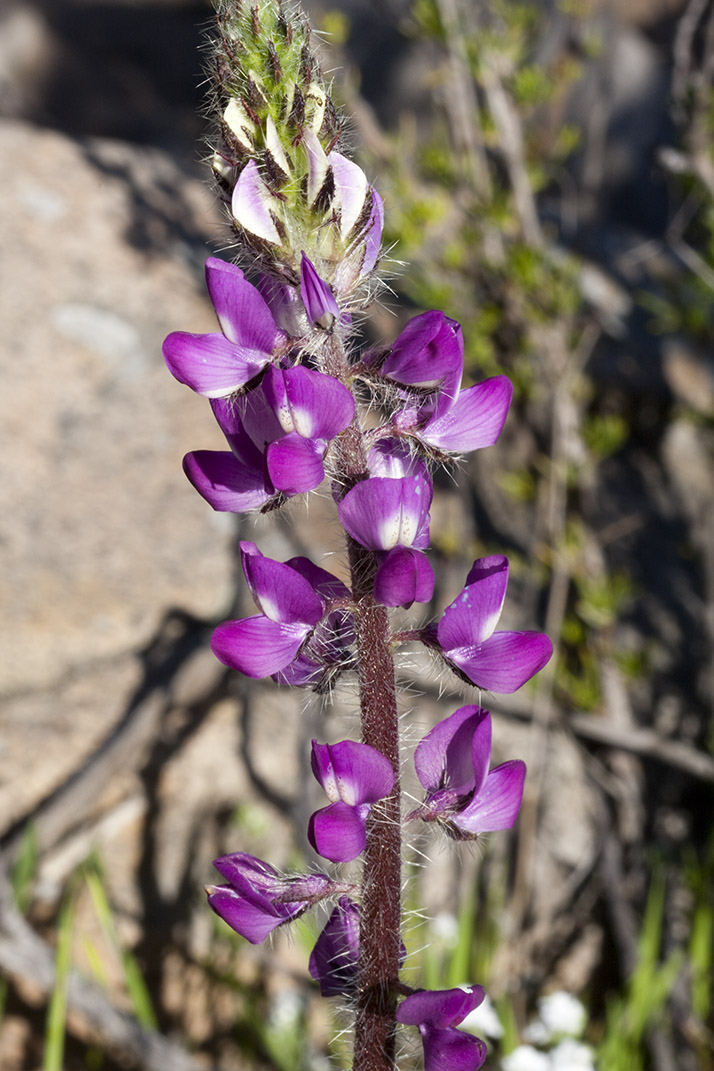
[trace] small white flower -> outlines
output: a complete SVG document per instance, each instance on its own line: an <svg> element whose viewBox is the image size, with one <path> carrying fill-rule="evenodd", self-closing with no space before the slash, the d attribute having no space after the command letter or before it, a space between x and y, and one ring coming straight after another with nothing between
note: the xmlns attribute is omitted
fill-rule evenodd
<svg viewBox="0 0 714 1071"><path fill-rule="evenodd" d="M586 1011L582 1003L575 997L564 991L558 991L543 997L538 1002L539 1017L552 1036L566 1035L570 1037L577 1037L581 1035L586 1023Z"/></svg>
<svg viewBox="0 0 714 1071"><path fill-rule="evenodd" d="M494 1039L501 1038L504 1033L504 1029L489 997L486 995L482 1003L470 1013L460 1024L461 1028L477 1035Z"/></svg>
<svg viewBox="0 0 714 1071"><path fill-rule="evenodd" d="M550 1059L551 1071L595 1071L592 1052L588 1046L569 1038L559 1043L550 1053Z"/></svg>
<svg viewBox="0 0 714 1071"><path fill-rule="evenodd" d="M521 1045L508 1055L502 1059L501 1064L503 1071L550 1071L550 1061L548 1056L529 1045Z"/></svg>

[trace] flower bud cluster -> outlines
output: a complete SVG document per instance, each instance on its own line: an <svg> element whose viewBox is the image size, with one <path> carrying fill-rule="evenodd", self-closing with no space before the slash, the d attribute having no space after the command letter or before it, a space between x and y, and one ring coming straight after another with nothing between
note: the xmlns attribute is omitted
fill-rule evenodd
<svg viewBox="0 0 714 1071"><path fill-rule="evenodd" d="M288 18L279 0L251 4L245 0L220 0L217 16L216 62L212 74L220 121L212 156L212 169L244 248L277 278L296 285L303 251L323 278L341 295L348 296L372 270L378 257L383 217L382 201L359 167L337 150L342 124L311 49L307 23L294 13Z"/></svg>
<svg viewBox="0 0 714 1071"><path fill-rule="evenodd" d="M367 563L368 589L352 575L352 588L304 556L281 562L265 557L253 542L240 543L242 569L258 613L218 625L211 644L218 659L247 676L327 692L341 675L359 669L364 653L365 609L377 608L388 624L390 610L432 600L435 578L428 557L433 465L496 442L506 418L513 389L504 375L462 389L464 349L460 325L437 310L413 317L393 342L350 361L345 349L353 290L377 265L382 225L381 201L357 166L336 151L337 120L311 54L305 24L286 18L279 4L221 0L218 87L222 111L221 136L214 162L246 254L262 273L254 286L237 266L209 257L205 275L220 330L209 334L171 333L163 345L167 364L174 377L207 398L229 449L188 453L183 464L191 484L214 509L236 513L275 510L330 478L339 521L362 564ZM310 956L309 970L324 996L356 996L360 983L360 947L365 938L365 895L373 880L365 872L361 888L323 873L282 876L269 864L239 851L214 862L226 884L208 887L209 905L238 933L255 944L326 899L335 904ZM434 823L453 839L462 840L513 827L521 803L526 765L515 759L491 769L491 715L478 705L465 705L436 725L417 746L413 761L425 798L402 818L403 824ZM547 663L553 648L541 633L497 630L508 582L508 559L495 554L475 561L462 591L436 622L419 629L392 633L387 646L419 640L465 683L493 691L513 693ZM336 865L362 857L389 801L399 814L398 761L366 742L312 743L312 770L328 801L309 818L308 837L317 854ZM378 980L400 1023L420 1029L427 1071L476 1071L486 1058L484 1042L456 1028L485 996L480 986L429 993L404 986L395 976ZM382 422L367 426L354 388L360 381L379 402Z"/></svg>

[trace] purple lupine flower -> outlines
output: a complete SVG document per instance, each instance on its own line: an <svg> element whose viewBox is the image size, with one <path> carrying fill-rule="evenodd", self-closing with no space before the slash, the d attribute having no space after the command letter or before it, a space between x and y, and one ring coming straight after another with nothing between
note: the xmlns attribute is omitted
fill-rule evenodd
<svg viewBox="0 0 714 1071"><path fill-rule="evenodd" d="M392 418L392 427L397 434L412 436L428 449L449 453L464 453L492 445L496 442L504 425L513 394L512 384L506 376L498 376L457 392L456 398L446 405L442 396L436 401L430 399L420 402L414 400Z"/></svg>
<svg viewBox="0 0 714 1071"><path fill-rule="evenodd" d="M455 1028L484 1000L485 992L480 985L441 991L418 991L405 998L398 1007L396 1013L396 1020L405 1025L417 1026L421 1034L424 1051L425 1071L478 1071L486 1059L487 1051L485 1043L480 1039Z"/></svg>
<svg viewBox="0 0 714 1071"><path fill-rule="evenodd" d="M276 357L287 350L290 339L277 325L267 304L257 289L251 285L238 267L215 258L207 258L206 276L209 293L221 328L221 333L197 334L173 331L164 341L163 352L167 364L174 377L198 393L210 398L225 397L241 389Z"/></svg>
<svg viewBox="0 0 714 1071"><path fill-rule="evenodd" d="M532 631L494 631L502 610L508 579L508 559L497 554L477 560L468 575L465 588L445 610L439 622L426 628L423 638L427 644L439 650L446 661L462 679L479 687L498 692L511 693L516 691L548 662L552 654L552 643L546 635Z"/></svg>
<svg viewBox="0 0 714 1071"><path fill-rule="evenodd" d="M453 403L458 391L463 373L464 347L460 325L439 311L429 311L412 318L399 335L385 358L378 356L372 363L379 375L403 386L439 392L447 400Z"/></svg>
<svg viewBox="0 0 714 1071"><path fill-rule="evenodd" d="M511 760L489 771L491 751L491 714L478 706L468 705L460 708L433 728L417 746L414 757L417 775L426 792L424 803L407 816L407 820L439 821L454 839L469 839L483 833L512 828L522 801L526 765L520 760Z"/></svg>
<svg viewBox="0 0 714 1071"><path fill-rule="evenodd" d="M228 884L219 886L209 885L207 889L209 906L234 930L253 944L260 943L276 928L299 917L310 907L326 897L347 890L345 883L335 883L326 875L320 873L288 877L280 875L271 865L246 853L238 852L218 858L213 864Z"/></svg>
<svg viewBox="0 0 714 1071"><path fill-rule="evenodd" d="M292 686L306 686L320 692L330 686L339 674L353 660L352 646L355 638L353 617L350 611L338 608L328 612L313 630L299 654L289 665L279 672L272 675L275 682ZM310 582L314 589L327 603L350 600L350 590L335 576L303 557L296 557L285 563L297 571Z"/></svg>
<svg viewBox="0 0 714 1071"><path fill-rule="evenodd" d="M399 477L373 477L357 484L349 491L338 505L340 520L347 532L363 546L376 551L379 563L374 590L375 596L383 605L410 607L414 601L428 601L433 594L434 576L430 563L419 551L429 545L429 510L433 494L431 479L420 475Z"/></svg>
<svg viewBox="0 0 714 1071"><path fill-rule="evenodd" d="M324 480L323 460L330 441L351 422L354 412L354 400L351 392L332 376L302 367L283 369L272 366L267 369L259 386L235 399L214 399L210 404L232 451L194 451L184 458L184 468L191 483L216 510L238 512L265 506L281 494L287 497L312 490Z"/></svg>
<svg viewBox="0 0 714 1071"><path fill-rule="evenodd" d="M379 751L368 745L347 740L333 745L320 744L313 740L311 762L314 775L332 802L311 816L308 828L308 839L318 853L333 862L347 862L357 857L364 849L366 841L366 821L373 804L390 794L394 786L394 774L390 761Z"/></svg>
<svg viewBox="0 0 714 1071"><path fill-rule="evenodd" d="M301 257L300 280L300 288L302 300L309 322L327 330L331 328L336 319L340 318L340 310L330 286L321 279L312 263L303 252Z"/></svg>
<svg viewBox="0 0 714 1071"><path fill-rule="evenodd" d="M300 568L300 559L293 559L291 563L280 563L262 555L254 543L241 542L241 555L243 570L255 602L262 613L250 618L225 622L217 627L213 634L211 646L220 661L250 677L259 678L284 670L294 659L310 634L325 614L325 600ZM341 583L333 577L335 584Z"/></svg>
<svg viewBox="0 0 714 1071"><path fill-rule="evenodd" d="M316 942L310 957L308 968L311 977L319 983L321 995L325 997L339 996L353 991L356 985L359 954L360 909L358 905L346 896L341 896Z"/></svg>

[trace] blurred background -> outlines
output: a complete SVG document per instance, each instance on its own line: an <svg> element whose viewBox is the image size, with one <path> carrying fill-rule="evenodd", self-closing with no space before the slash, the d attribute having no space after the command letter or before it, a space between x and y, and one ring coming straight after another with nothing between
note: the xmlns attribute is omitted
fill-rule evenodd
<svg viewBox="0 0 714 1071"><path fill-rule="evenodd" d="M468 381L505 371L515 383L515 401L500 442L439 479L432 516L437 612L458 593L474 556L501 551L512 561L505 627L545 629L557 647L550 667L516 696L494 699L494 761L523 756L530 769L519 827L463 851L423 834L409 839L408 978L432 987L482 982L493 1000L488 1068L527 1071L709 1071L714 1068L712 999L714 947L714 325L714 4L709 0L338 0L308 6L338 98L350 117L345 139L385 199L389 286L364 335L392 339L408 316L435 307L463 323ZM268 520L214 515L181 475L183 453L220 444L206 404L170 378L161 359L161 340L172 329L213 330L202 263L231 240L205 180L202 52L212 10L204 0L4 0L0 12L0 315L2 327L0 574L0 1066L3 1070L310 1071L350 1066L345 1023L309 982L305 965L320 917L255 949L212 918L202 895L216 854L243 849L289 868L315 864L303 830L321 795L308 776L309 741L355 735L356 691L342 687L334 707L223 671L208 649L212 627L226 616L252 612L237 573L237 539L251 538L276 559L306 552L338 573L346 568L327 493ZM415 651L400 667L407 745L468 698Z"/></svg>

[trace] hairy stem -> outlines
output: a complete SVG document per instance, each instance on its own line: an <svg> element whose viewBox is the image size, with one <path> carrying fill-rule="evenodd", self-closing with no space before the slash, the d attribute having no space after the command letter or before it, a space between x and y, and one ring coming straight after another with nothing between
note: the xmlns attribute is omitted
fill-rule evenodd
<svg viewBox="0 0 714 1071"><path fill-rule="evenodd" d="M368 820L362 879L362 906L355 1043L353 1071L393 1071L395 1051L395 1011L401 943L401 848L398 716L394 664L390 645L391 633L387 608L376 602L372 594L377 563L374 554L348 536L348 548L355 613L356 640L363 742L381 751L391 762L395 777L393 793L373 809ZM367 474L366 454L358 415L337 441L338 464L343 483L349 487ZM330 348L324 369L345 382L348 370L343 349L335 339Z"/></svg>

